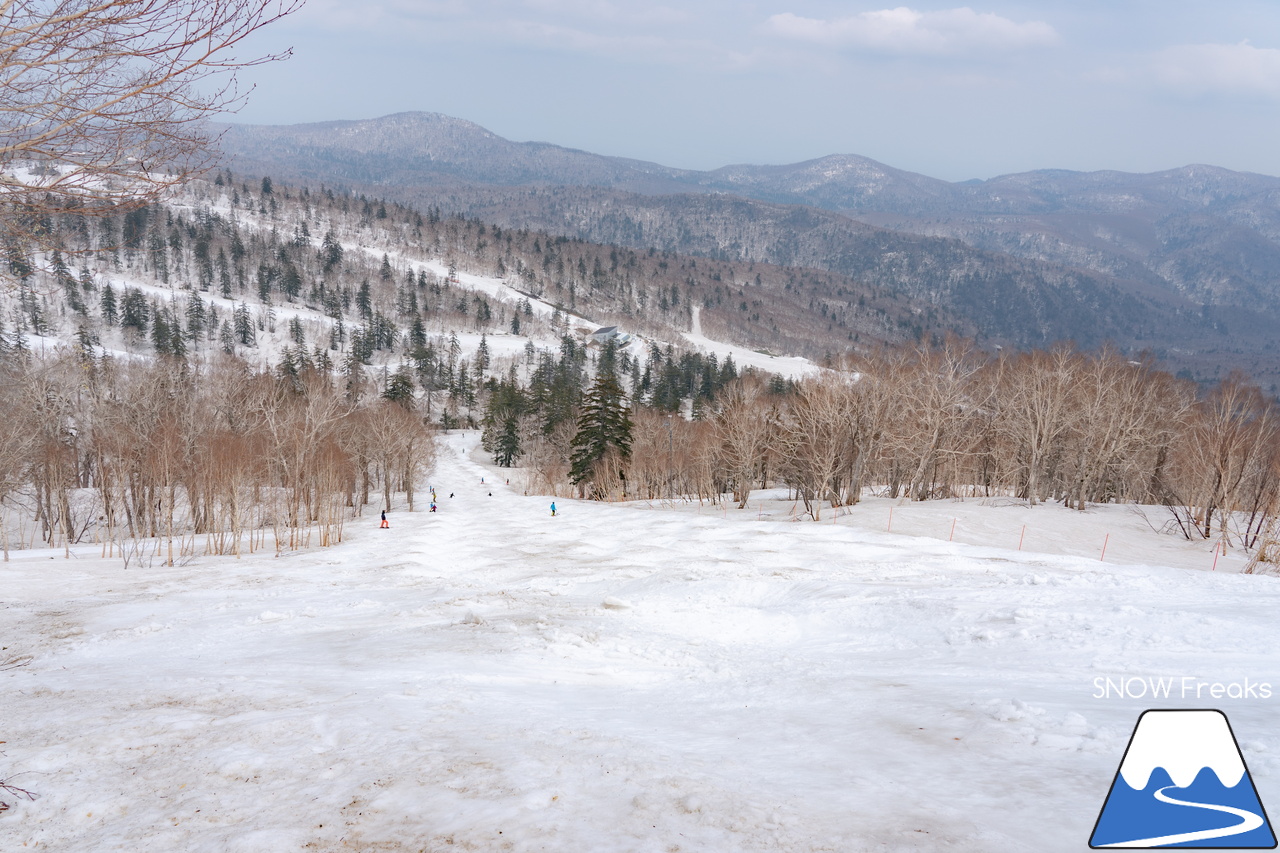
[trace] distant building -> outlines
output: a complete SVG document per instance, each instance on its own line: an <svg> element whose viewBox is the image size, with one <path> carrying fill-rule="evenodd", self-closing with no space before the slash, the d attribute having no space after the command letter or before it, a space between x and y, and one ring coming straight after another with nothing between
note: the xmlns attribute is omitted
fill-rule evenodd
<svg viewBox="0 0 1280 853"><path fill-rule="evenodd" d="M627 346L632 339L631 335L620 332L617 326L609 326L597 329L595 332L591 333L588 339L588 344L594 343L602 346L609 341L614 341L619 348Z"/></svg>

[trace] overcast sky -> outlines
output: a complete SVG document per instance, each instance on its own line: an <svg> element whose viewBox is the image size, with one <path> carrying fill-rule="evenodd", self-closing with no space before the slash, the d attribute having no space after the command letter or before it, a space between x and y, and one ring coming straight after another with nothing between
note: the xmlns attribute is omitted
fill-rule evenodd
<svg viewBox="0 0 1280 853"><path fill-rule="evenodd" d="M259 53L292 45L294 58L241 76L258 87L234 121L270 124L368 118L409 110L434 111L473 121L510 140L539 141L688 168L710 168L733 163L792 163L832 153L860 154L900 168L954 181L1040 168L1158 170L1198 162L1280 176L1280 3L1235 1L1058 0L893 6L871 2L682 0L667 5L609 0L310 0L303 11L258 33L252 45Z"/></svg>

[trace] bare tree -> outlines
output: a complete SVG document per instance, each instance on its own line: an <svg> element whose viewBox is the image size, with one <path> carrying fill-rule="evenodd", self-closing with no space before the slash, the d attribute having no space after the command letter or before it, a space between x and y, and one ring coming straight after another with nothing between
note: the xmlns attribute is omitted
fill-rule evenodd
<svg viewBox="0 0 1280 853"><path fill-rule="evenodd" d="M27 397L28 389L23 376L16 371L0 371L0 411L5 412L5 427L0 430L0 548L3 552L3 561L9 561L9 544L8 533L4 525L4 502L11 492L23 485L28 479L31 454L37 440L35 417Z"/></svg>
<svg viewBox="0 0 1280 853"><path fill-rule="evenodd" d="M304 0L0 0L0 230L0 238L16 246L47 248L44 218L57 213L103 214L121 205L132 207L155 202L164 191L211 166L210 132L204 120L241 104L246 94L236 84L236 70L287 57L289 51L248 59L236 58L233 49L254 31L299 9Z"/></svg>
<svg viewBox="0 0 1280 853"><path fill-rule="evenodd" d="M1242 376L1233 374L1213 389L1196 407L1175 458L1175 474L1181 482L1179 490L1190 520L1199 536L1210 539L1216 514L1220 536L1225 542L1230 534L1229 522L1234 511L1247 509L1256 502L1250 492L1263 489L1272 473L1271 462L1280 427L1275 409L1256 387L1247 383Z"/></svg>
<svg viewBox="0 0 1280 853"><path fill-rule="evenodd" d="M849 383L843 379L811 378L803 382L780 421L778 441L781 448L784 473L804 503L806 510L815 521L820 520L822 502L829 499L834 507L840 504L839 489L841 477L851 469L852 423L849 417L852 401Z"/></svg>
<svg viewBox="0 0 1280 853"><path fill-rule="evenodd" d="M888 449L895 456L894 465L898 470L890 477L891 494L896 497L904 476L907 492L913 500L922 501L948 490L941 485L945 467L954 463L972 449L973 438L966 430L988 401L974 394L985 389L974 385L973 379L981 364L972 342L949 338L941 347L934 347L923 341L914 348L908 361L895 374L895 379L902 387L899 409Z"/></svg>
<svg viewBox="0 0 1280 853"><path fill-rule="evenodd" d="M1072 393L1080 367L1080 359L1071 348L1059 346L1050 352L1034 351L1011 358L1004 356L999 363L1000 385L997 390L999 405L997 433L1009 446L1012 468L1016 472L1017 494L1033 507L1042 500L1046 489L1052 482L1052 461L1060 454L1064 437L1071 432L1077 414L1072 405Z"/></svg>
<svg viewBox="0 0 1280 853"><path fill-rule="evenodd" d="M767 405L763 398L762 382L754 379L740 380L725 389L719 402L719 410L713 422L716 437L720 446L720 457L724 472L733 490L733 495L739 509L745 507L764 458L770 427Z"/></svg>

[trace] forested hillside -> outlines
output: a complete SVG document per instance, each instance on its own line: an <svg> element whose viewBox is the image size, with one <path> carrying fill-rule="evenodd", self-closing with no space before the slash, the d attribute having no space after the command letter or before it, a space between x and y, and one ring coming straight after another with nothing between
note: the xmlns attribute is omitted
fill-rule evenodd
<svg viewBox="0 0 1280 853"><path fill-rule="evenodd" d="M432 461L431 429L475 426L497 464L522 468L526 490L613 499L681 495L713 502L783 482L816 521L824 507L856 504L867 487L916 500L982 495L1084 507L1099 502L1163 503L1179 533L1264 546L1277 512L1277 418L1273 404L1243 378L1231 377L1204 393L1157 367L1110 351L995 352L912 323L903 302L824 273L613 247L494 226L326 190L296 189L221 173L162 205L96 218L68 215L47 222L56 251L33 257L10 245L0 333L0 404L15 426L0 437L0 537L8 544L101 542L105 552L131 559L144 538L170 561L185 554L329 543L341 537L343 519L371 504L389 507L398 493L412 506L417 483ZM696 314L706 335L741 340L760 329L781 345L806 334L846 343L827 357L828 372L798 381L743 370L730 358L680 345ZM809 294L834 287L851 289L807 314L780 314ZM606 321L620 330L595 342L589 334Z"/></svg>
<svg viewBox="0 0 1280 853"><path fill-rule="evenodd" d="M97 216L61 215L44 222L51 252L32 254L11 243L6 249L8 284L0 292L0 367L8 377L0 404L13 426L0 441L0 539L57 544L95 537L111 552L140 537L161 535L190 551L197 533L214 553L249 547L267 526L288 546L340 536L340 515L371 503L371 493L412 495L416 477L429 462L428 428L479 424L503 381L538 389L539 435L571 429L594 372L585 334L608 321L644 337L616 356L629 399L671 411L697 411L737 374L733 362L680 347L696 305L706 333L749 340L754 329L777 347L839 330L837 340L866 347L919 335L928 328L909 302L862 288L825 304L812 323L780 320L774 303L753 296L767 277L793 302L809 298L805 290L838 281L827 274L645 253L492 226L327 190L309 191L221 173L190 185L165 204Z"/></svg>
<svg viewBox="0 0 1280 853"><path fill-rule="evenodd" d="M852 154L781 166L737 165L702 173L538 143L513 143L469 122L437 114L404 113L371 120L282 127L229 126L222 145L241 170L391 196L424 210L432 207L497 224L637 248L825 270L884 291L912 298L988 342L1038 348L1065 339L1090 348L1108 340L1131 354L1149 350L1173 370L1206 382L1239 369L1280 388L1280 357L1272 346L1272 329L1280 319L1275 270L1280 253L1275 201L1280 179L1198 165L1146 175L1111 172L1081 173L1048 170L955 184L904 171ZM814 293L815 301L840 296L837 291Z"/></svg>

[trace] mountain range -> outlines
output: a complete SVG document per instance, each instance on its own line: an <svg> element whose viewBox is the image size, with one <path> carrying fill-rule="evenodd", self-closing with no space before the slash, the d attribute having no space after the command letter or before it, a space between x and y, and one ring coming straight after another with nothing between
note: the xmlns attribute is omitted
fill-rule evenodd
<svg viewBox="0 0 1280 853"><path fill-rule="evenodd" d="M1091 348L1109 340L1127 351L1147 350L1202 380L1239 367L1266 381L1280 380L1280 354L1274 352L1272 331L1280 317L1280 178L1196 165L1149 174L1045 170L954 184L844 153L790 165L734 165L704 172L591 153L540 142L512 142L466 120L430 113L402 113L377 119L284 126L225 125L221 147L237 171L342 187L499 225L623 246L830 271L932 304L965 320L988 345L1045 346L1065 338Z"/></svg>

